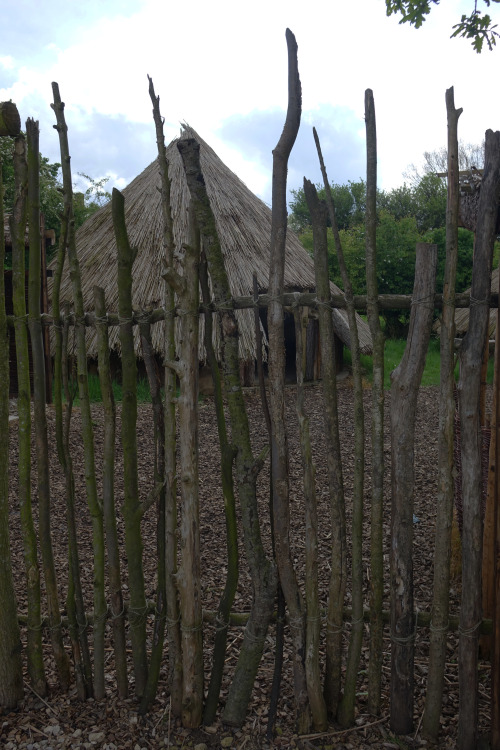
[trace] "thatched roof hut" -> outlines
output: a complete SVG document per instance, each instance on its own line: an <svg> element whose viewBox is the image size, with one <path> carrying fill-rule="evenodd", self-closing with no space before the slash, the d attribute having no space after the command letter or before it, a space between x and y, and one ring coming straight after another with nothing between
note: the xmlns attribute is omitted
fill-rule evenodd
<svg viewBox="0 0 500 750"><path fill-rule="evenodd" d="M180 137L194 137L199 141L201 164L223 251L233 297L253 295L253 273L257 276L259 294L267 291L270 257L271 209L252 193L222 162L212 149L191 129L186 126ZM149 310L163 306L163 225L158 164L156 160L124 189L125 213L130 243L139 249L133 270L133 305L135 309ZM107 205L87 220L77 232L76 241L82 277L85 310L93 310L93 287L97 284L105 289L107 310L116 312L118 304L116 247L111 214L111 206ZM188 240L187 213L189 193L176 139L167 148L171 186L171 200L176 248ZM296 236L287 232L284 291L314 291L315 285L313 261ZM240 309L237 313L240 332L240 357L243 362L254 362L256 356L253 311ZM336 334L345 345L350 346L350 337L345 311L334 310L333 317ZM371 352L371 336L367 325L360 317L358 321L362 353ZM68 269L62 279L61 301L73 299ZM156 351L162 352L163 323L153 326L153 345ZM92 359L97 357L96 333L91 328L88 333L88 354ZM110 328L110 347L119 351L118 328ZM200 362L205 357L200 334ZM137 329L136 350L141 355ZM332 291L338 293L339 289L332 284Z"/></svg>

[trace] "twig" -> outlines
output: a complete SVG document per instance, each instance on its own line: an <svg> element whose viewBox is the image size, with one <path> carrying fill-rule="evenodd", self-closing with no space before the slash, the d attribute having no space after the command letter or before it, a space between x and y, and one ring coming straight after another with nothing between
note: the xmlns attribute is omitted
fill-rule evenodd
<svg viewBox="0 0 500 750"><path fill-rule="evenodd" d="M423 719L423 711L420 715L419 721L414 735L413 740L415 741L417 736L420 729L421 724Z"/></svg>
<svg viewBox="0 0 500 750"><path fill-rule="evenodd" d="M49 704L45 699L40 696L26 680L23 680L23 681L25 685L38 699L42 701L47 708L57 717L60 722L61 720L58 714Z"/></svg>
<svg viewBox="0 0 500 750"><path fill-rule="evenodd" d="M316 733L312 734L305 735L301 735L301 740L313 739L317 739L323 737L332 737L341 735L353 732L353 731L362 730L382 723L388 719L388 715L386 715L375 721L366 724L362 724L342 730L331 732Z"/></svg>
<svg viewBox="0 0 500 750"><path fill-rule="evenodd" d="M32 731L41 735L47 738L50 736L41 730L30 724L28 724L26 728L28 730L31 732Z"/></svg>
<svg viewBox="0 0 500 750"><path fill-rule="evenodd" d="M169 704L168 723L167 742L167 746L169 749L170 745L171 723L171 713L172 699L170 695Z"/></svg>
<svg viewBox="0 0 500 750"><path fill-rule="evenodd" d="M167 707L165 707L165 708L159 719L157 721L155 725L154 724L154 729L156 730L158 726L163 719L167 711ZM169 707L168 709L170 712L171 699L170 697Z"/></svg>

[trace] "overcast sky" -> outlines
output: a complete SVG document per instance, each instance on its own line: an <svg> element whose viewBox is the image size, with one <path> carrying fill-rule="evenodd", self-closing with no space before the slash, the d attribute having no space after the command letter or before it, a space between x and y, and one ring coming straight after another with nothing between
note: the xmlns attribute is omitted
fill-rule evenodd
<svg viewBox="0 0 500 750"><path fill-rule="evenodd" d="M271 194L272 152L282 130L287 102L287 55L285 31L288 26L296 36L303 97L301 130L289 163L289 189L301 187L304 175L317 183L320 179L311 126L319 132L330 181L341 183L365 177L364 91L373 89L377 122L379 187L387 189L401 185L409 163L421 164L423 152L446 145L445 90L454 85L456 106L464 110L459 122L459 137L466 142L481 143L486 129L500 130L500 100L497 89L500 48L477 55L467 40L449 38L454 23L473 9L474 0L441 0L419 31L385 15L385 0L253 0L247 4L223 0L177 0L19 0L3 4L0 31L0 101L12 99L18 106L23 124L28 116L40 120L40 151L52 161L60 161L53 114L51 81L57 81L66 110L73 175L83 171L96 179L110 175L108 186L124 187L157 156L147 77L152 76L165 122L166 142L178 135L181 122L188 122L255 193L268 202ZM500 22L500 8L492 4L489 13Z"/></svg>

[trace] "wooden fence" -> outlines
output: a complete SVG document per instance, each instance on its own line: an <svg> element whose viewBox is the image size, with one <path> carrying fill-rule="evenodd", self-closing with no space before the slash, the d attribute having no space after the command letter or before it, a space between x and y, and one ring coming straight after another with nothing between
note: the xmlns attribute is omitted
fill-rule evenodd
<svg viewBox="0 0 500 750"><path fill-rule="evenodd" d="M471 296L459 300L454 291L458 197L456 111L451 90L447 94L449 133L449 190L445 287L442 295L435 295L436 247L419 245L413 298L379 298L376 285L374 104L369 90L365 100L368 153L367 188L367 297L353 297L337 241L345 292L343 299L330 298L326 252L326 211L335 230L334 204L323 209L311 184L305 184L315 233L316 293L287 298L280 283L286 215L285 193L286 163L301 113L295 39L289 32L290 103L283 135L275 151L272 246L269 294L256 299L232 300L195 141L187 139L180 148L191 194L191 242L184 248L183 275L174 270L168 172L158 100L150 83L162 175L166 263L164 308L142 316L132 309L134 249L129 246L121 193L113 191L113 218L118 251L119 311L107 314L103 291L95 288L95 311L84 310L72 219L71 173L64 107L54 83L54 105L61 148L65 206L50 317L39 314L40 279L34 250L30 257L30 296L27 310L24 295L24 230L27 210L37 217L37 126L27 122L27 155L20 135L14 163L19 184L29 183L29 204L19 189L12 219L14 314L8 321L0 298L0 332L5 342L8 323L15 329L18 367L19 460L16 474L26 574L26 616L20 619L16 611L9 551L8 445L1 441L0 549L3 573L0 593L0 705L15 706L21 700L23 658L33 687L42 697L47 691L44 633L48 635L61 687L71 683L67 635L79 698L104 699L106 625L111 622L117 692L123 698L129 693L130 671L142 714L152 707L161 671L166 668L172 711L189 728L212 722L218 711L230 628L244 620L243 638L222 709L222 722L238 727L243 723L271 625L275 622L277 670L270 689L269 732L271 737L280 693L279 663L285 637L291 644L296 727L300 733L325 731L331 718L346 728L355 722L361 651L368 623L367 711L380 715L384 627L388 627L391 642L390 727L401 736L414 731L414 658L417 627L429 628L428 695L421 729L427 738L438 739L448 632L458 629L460 699L458 747L473 748L477 739L477 656L480 635L498 631L498 596L489 620L483 620L481 580L483 561L481 498L480 364L485 349L490 293L491 262L500 189L500 133L486 133L486 159L478 216ZM413 546L414 436L416 400L435 308L442 308L440 413L434 586L431 613L416 613L413 590ZM228 570L216 612L203 613L203 573L200 552L198 434L198 315L206 315L205 345L214 383L214 416L219 434L221 487L227 530L226 551L216 563ZM301 349L301 306L317 309L322 345L322 400L330 508L331 570L325 602L318 594L318 514L308 415L305 407ZM252 442L239 374L237 307L268 307L269 373L266 388L259 361L260 389L268 436L258 456ZM412 307L406 354L391 380L391 534L389 570L383 560L384 440L383 341L378 315L383 305ZM453 509L454 338L452 317L457 304L470 305L470 326L460 351L459 401L463 516L461 606L458 620L449 611L451 536ZM338 420L338 394L332 344L331 309L346 306L352 327L354 470L352 497L347 498ZM82 580L75 491L75 456L70 438L73 392L67 366L69 326L74 327L85 492L92 529L92 609L88 611ZM285 307L295 314L297 350L297 420L303 468L303 486L291 489L284 401L283 316ZM139 326L152 397L153 488L141 498L137 442L137 370L132 327ZM61 570L56 571L52 546L49 449L56 449L65 488L68 551L66 619L61 616ZM116 412L112 390L107 332L110 325L119 325L122 365L121 436L124 550L120 547L115 504L115 446ZM366 308L374 344L371 422L370 491L365 488L366 445L362 377L353 310ZM88 385L84 327L95 325L100 340L99 367L104 425L102 454L97 457ZM54 383L56 446L48 446L42 328L52 325L55 338ZM146 597L141 521L152 505L157 513L156 595L152 603ZM290 508L292 489L304 514L304 577L301 581L290 542ZM239 547L244 548L253 597L235 614ZM500 638L492 643L492 747L498 747L498 673ZM161 317L167 319L163 374L158 374L151 346L151 328ZM74 290L73 310L59 308L58 287L63 262L69 262ZM206 620L216 623L210 683L205 695L203 653ZM264 519L258 501L257 480L267 470L271 513ZM31 427L36 451L38 529L31 508L32 463ZM28 328L32 341L34 379L31 395L26 353ZM212 350L212 325L218 326L223 345L220 363ZM363 582L363 544L369 548L369 597ZM7 433L7 392L1 391L1 423ZM370 504L370 539L362 538L366 503ZM272 526L272 551L263 542L262 531L266 521ZM390 611L383 611L383 588L389 578ZM174 319L183 327L175 350ZM41 604L40 573L45 581L46 605ZM20 626L24 629L26 647L20 653ZM126 557L127 595L121 581ZM498 528L498 513L493 504L493 529ZM29 249L40 247L35 231ZM237 514L241 520L242 540L238 540ZM6 383L4 351L0 374ZM353 509L348 529L346 503Z"/></svg>

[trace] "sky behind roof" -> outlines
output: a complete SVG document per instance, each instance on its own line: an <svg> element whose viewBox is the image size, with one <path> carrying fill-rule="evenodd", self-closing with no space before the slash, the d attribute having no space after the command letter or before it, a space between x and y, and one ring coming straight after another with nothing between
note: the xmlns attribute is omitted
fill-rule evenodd
<svg viewBox="0 0 500 750"><path fill-rule="evenodd" d="M0 101L12 99L18 106L23 124L28 116L40 120L40 151L52 161L60 161L58 139L53 124L51 81L57 81L66 108L73 176L82 171L96 179L110 175L108 186L124 187L157 156L147 77L152 76L164 118L166 143L179 134L180 123L187 121L258 196L271 202L272 150L281 135L287 102L287 55L285 31L288 26L296 36L303 97L302 125L289 164L288 189L301 188L304 176L318 183L321 179L311 129L318 129L330 181L341 183L365 177L364 91L373 89L377 122L379 187L387 189L401 185L409 164L421 164L423 153L446 145L445 89L454 86L456 106L464 110L459 122L459 138L465 142L481 143L486 129L500 130L500 102L495 88L499 70L500 47L477 56L468 40L449 38L454 24L473 9L473 0L441 0L419 31L385 14L385 0L301 0L255 0L246 4L225 0L178 2L153 0L20 0L3 6L0 30ZM500 8L492 4L488 13L500 21Z"/></svg>

